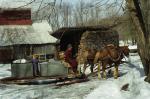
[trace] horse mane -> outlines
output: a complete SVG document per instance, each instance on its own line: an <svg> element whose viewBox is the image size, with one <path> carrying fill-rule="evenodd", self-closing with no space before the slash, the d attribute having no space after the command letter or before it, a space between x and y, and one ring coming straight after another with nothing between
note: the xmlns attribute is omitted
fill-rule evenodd
<svg viewBox="0 0 150 99"><path fill-rule="evenodd" d="M94 57L98 57L96 58L95 58L96 60L94 61L97 62L95 61L99 59L98 58L99 57L100 60L110 59L111 61L116 62L121 60L124 56L123 55L125 54L124 49L126 51L127 50L126 54L128 51L128 46L121 46L123 47L116 46L113 44L109 44L107 45L102 49L97 52L96 56Z"/></svg>

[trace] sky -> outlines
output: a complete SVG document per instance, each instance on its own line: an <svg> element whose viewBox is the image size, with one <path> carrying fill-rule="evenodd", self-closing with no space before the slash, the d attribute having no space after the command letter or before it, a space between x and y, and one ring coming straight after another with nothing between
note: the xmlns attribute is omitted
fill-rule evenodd
<svg viewBox="0 0 150 99"><path fill-rule="evenodd" d="M25 5L30 2L34 0L0 0L0 7L3 8L15 8ZM24 7L31 7L33 9L38 9L38 7L39 7L42 0L35 0L35 2L27 6ZM55 0L43 0L43 3L42 4L44 5L48 3L51 3L51 5L55 3L54 2ZM74 4L78 2L80 0L62 0L62 2L68 2ZM56 0L56 5L57 3L59 5L61 2L61 0Z"/></svg>
<svg viewBox="0 0 150 99"><path fill-rule="evenodd" d="M110 13L108 12L107 11L106 6L110 4L110 5L117 1L118 5L112 5L115 7L110 9L113 10L110 12L115 11L113 12L118 13L119 11L122 0L56 0L56 4L60 5L60 4L64 2L71 3L73 7L74 6L76 5L81 1L86 1L86 3L89 2L91 2L89 6L90 6L89 8L95 7L96 6L102 8L101 12L102 11L104 13ZM32 1L34 1L34 0L0 0L0 7L3 8L16 8L27 4ZM32 8L33 13L35 11L37 11L37 10L40 6L42 0L35 0L36 1L35 2L27 6L24 7L27 7ZM52 3L53 5L55 0L43 0L43 1L42 5L44 6L48 4L48 3L52 5ZM106 15L104 14L103 14L104 16Z"/></svg>
<svg viewBox="0 0 150 99"><path fill-rule="evenodd" d="M26 4L34 0L0 0L0 6L3 7L10 7L6 4L8 4L14 7ZM46 3L54 2L55 0L43 0L43 2ZM36 4L40 4L40 3L42 0L35 0ZM62 0L56 0L58 3ZM67 1L69 0L63 0L63 2ZM76 2L78 0L72 0Z"/></svg>
<svg viewBox="0 0 150 99"><path fill-rule="evenodd" d="M16 7L27 4L28 3L34 0L0 0L0 6L3 7ZM117 1L118 2L122 1L120 0L86 0L87 1L86 2L92 1L92 4L90 5L94 4L94 5L98 4L101 5L105 4L107 2L108 3L112 3ZM63 3L64 2L68 2L72 4L73 5L77 4L79 2L82 0L66 0L62 0ZM42 4L47 3L51 3L55 1L55 0L43 0L44 3ZM29 6L34 6L34 4L40 5L38 4L40 4L42 0L35 0L36 3L35 3ZM61 1L61 0L56 0L56 3L59 4ZM86 1L85 0L83 0L82 1Z"/></svg>

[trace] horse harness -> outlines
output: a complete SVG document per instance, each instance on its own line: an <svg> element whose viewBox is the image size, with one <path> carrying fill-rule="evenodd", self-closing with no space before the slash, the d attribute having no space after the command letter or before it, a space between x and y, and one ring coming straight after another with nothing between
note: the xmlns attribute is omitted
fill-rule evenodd
<svg viewBox="0 0 150 99"><path fill-rule="evenodd" d="M114 48L118 53L117 52L118 56L116 59L112 58L111 54L110 49L109 49L106 47L108 53L108 57L110 60L114 62L118 62L121 58L122 54L124 57L124 55L123 51L118 48L119 47L115 48Z"/></svg>

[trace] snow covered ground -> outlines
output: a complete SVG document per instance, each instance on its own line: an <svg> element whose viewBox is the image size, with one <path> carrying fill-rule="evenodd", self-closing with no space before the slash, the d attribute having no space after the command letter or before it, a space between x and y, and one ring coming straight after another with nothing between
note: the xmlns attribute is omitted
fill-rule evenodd
<svg viewBox="0 0 150 99"><path fill-rule="evenodd" d="M135 54L130 54L130 58L127 60L132 63L128 64L123 64L119 66L119 72L120 76L117 80L112 77L108 77L108 79L104 80L105 79L98 80L97 77L90 77L90 81L87 82L74 84L66 86L58 87L54 85L8 85L0 84L0 99L111 99L149 99L150 93L150 84L147 83L143 81L144 77L144 73L142 65L140 61L140 59L137 53L133 53ZM0 78L6 77L11 75L10 70L10 65L2 65L4 64L0 65ZM126 84L130 84L129 85L128 91L121 90L121 87Z"/></svg>

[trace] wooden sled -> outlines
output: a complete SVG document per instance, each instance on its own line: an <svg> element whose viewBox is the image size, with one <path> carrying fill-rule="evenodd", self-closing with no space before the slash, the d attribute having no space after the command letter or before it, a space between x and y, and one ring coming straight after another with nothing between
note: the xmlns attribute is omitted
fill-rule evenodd
<svg viewBox="0 0 150 99"><path fill-rule="evenodd" d="M58 77L28 77L20 78L8 77L1 79L0 78L0 83L5 84L10 84L25 85L35 85L50 84L54 84L58 86L67 85L73 84L75 83L79 83L83 82L88 81L88 78L80 76L78 77L74 77L70 78L61 76L56 76Z"/></svg>

